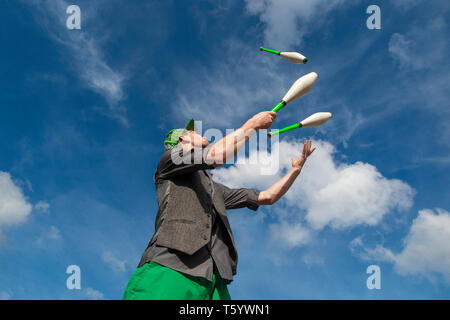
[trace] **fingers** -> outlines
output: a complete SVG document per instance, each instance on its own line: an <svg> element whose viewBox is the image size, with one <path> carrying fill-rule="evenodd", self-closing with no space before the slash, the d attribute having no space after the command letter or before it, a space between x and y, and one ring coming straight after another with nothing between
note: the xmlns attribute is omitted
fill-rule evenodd
<svg viewBox="0 0 450 320"><path fill-rule="evenodd" d="M310 145L310 140L306 140L303 146L303 151L309 151Z"/></svg>
<svg viewBox="0 0 450 320"><path fill-rule="evenodd" d="M276 117L276 114L277 113L272 112L268 112L268 117L266 114L267 119L267 123L268 127L270 127L274 121ZM275 115L273 115L274 113Z"/></svg>
<svg viewBox="0 0 450 320"><path fill-rule="evenodd" d="M267 114L270 118L269 122L270 121L273 122L276 118L277 117L277 113L276 112L268 111L266 112Z"/></svg>
<svg viewBox="0 0 450 320"><path fill-rule="evenodd" d="M312 153L316 148L314 147L311 151L312 141L313 140L307 140L304 144L302 154L306 157L307 157L312 154Z"/></svg>
<svg viewBox="0 0 450 320"><path fill-rule="evenodd" d="M272 124L277 115L275 112L267 111L263 111L253 116L251 120L252 120L254 125L257 130L262 129L268 129Z"/></svg>
<svg viewBox="0 0 450 320"><path fill-rule="evenodd" d="M311 151L311 146L312 142L310 139L308 149L308 156L312 154L316 148L315 146Z"/></svg>

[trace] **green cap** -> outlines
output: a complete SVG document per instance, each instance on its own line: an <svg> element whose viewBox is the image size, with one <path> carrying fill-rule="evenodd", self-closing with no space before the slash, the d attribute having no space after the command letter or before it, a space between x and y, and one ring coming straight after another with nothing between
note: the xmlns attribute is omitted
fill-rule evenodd
<svg viewBox="0 0 450 320"><path fill-rule="evenodd" d="M195 124L195 122L193 118L190 118L186 124L185 127L186 130L189 130L196 131Z"/></svg>
<svg viewBox="0 0 450 320"><path fill-rule="evenodd" d="M194 131L196 130L195 125L194 119L190 118L183 129L174 129L170 130L168 134L167 134L164 142L164 146L165 150L169 150L173 148L177 145L179 141L179 137L183 135L186 131L192 130Z"/></svg>

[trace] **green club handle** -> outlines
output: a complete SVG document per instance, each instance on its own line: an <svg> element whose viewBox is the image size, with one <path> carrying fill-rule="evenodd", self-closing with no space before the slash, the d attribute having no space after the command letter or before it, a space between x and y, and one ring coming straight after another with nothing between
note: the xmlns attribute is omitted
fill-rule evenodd
<svg viewBox="0 0 450 320"><path fill-rule="evenodd" d="M274 135L289 131L294 130L298 128L302 127L301 123L298 123L291 125L287 127L268 133L269 137L273 136Z"/></svg>
<svg viewBox="0 0 450 320"><path fill-rule="evenodd" d="M274 107L273 107L271 111L273 112L277 112L283 108L286 104L287 103L282 100ZM280 52L275 50L265 48L261 46L260 49L260 51L263 51L278 55L280 55Z"/></svg>
<svg viewBox="0 0 450 320"><path fill-rule="evenodd" d="M275 50L268 49L266 48L260 47L260 51L265 51L273 54L280 55L280 52Z"/></svg>
<svg viewBox="0 0 450 320"><path fill-rule="evenodd" d="M271 111L273 112L277 112L283 108L286 104L286 102L282 100L274 107L273 107Z"/></svg>

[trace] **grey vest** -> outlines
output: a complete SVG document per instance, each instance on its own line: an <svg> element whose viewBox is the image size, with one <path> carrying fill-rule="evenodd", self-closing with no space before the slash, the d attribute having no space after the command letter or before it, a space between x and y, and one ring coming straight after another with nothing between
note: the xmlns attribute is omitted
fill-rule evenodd
<svg viewBox="0 0 450 320"><path fill-rule="evenodd" d="M227 230L232 245L229 249L232 260L232 264L233 272L235 272L238 258L234 240L230 225L227 216L223 195L222 186L213 181L209 173L203 170L196 170L196 171L167 179L161 179L155 181L157 190L157 198L159 207L155 223L155 232L151 240L149 245L154 243L158 245L177 250L185 253L191 255L204 246L210 241L212 225L212 219L211 215L214 206L218 215L223 222Z"/></svg>

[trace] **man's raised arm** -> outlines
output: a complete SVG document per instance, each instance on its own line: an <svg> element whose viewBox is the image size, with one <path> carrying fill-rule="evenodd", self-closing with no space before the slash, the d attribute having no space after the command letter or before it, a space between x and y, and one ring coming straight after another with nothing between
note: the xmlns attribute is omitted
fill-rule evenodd
<svg viewBox="0 0 450 320"><path fill-rule="evenodd" d="M281 179L273 185L268 189L260 192L258 198L258 205L272 205L282 197L287 191L291 186L297 177L299 175L306 160L312 153L316 148L311 149L311 140L304 142L303 151L299 158L292 158L292 169Z"/></svg>
<svg viewBox="0 0 450 320"><path fill-rule="evenodd" d="M268 129L276 117L276 112L266 111L257 114L250 119L241 127L237 130L231 133L215 143L210 149L206 157L206 162L216 167L219 167L234 158L234 157L245 144L251 136L255 134L258 129Z"/></svg>

